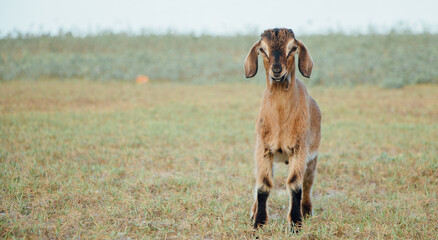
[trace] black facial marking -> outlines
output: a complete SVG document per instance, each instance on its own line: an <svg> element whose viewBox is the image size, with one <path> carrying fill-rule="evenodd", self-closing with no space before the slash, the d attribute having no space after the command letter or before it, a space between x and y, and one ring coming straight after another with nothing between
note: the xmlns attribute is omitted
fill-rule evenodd
<svg viewBox="0 0 438 240"><path fill-rule="evenodd" d="M277 50L275 51L273 51L274 60L275 62L279 62L281 54L281 51Z"/></svg>
<svg viewBox="0 0 438 240"><path fill-rule="evenodd" d="M270 43L274 45L269 46L272 47L281 46L284 45L287 41L287 39L294 38L294 34L292 30L288 29L280 28L282 29L275 28L273 29L265 30L261 35L261 37L269 41L274 41Z"/></svg>
<svg viewBox="0 0 438 240"><path fill-rule="evenodd" d="M276 37L278 37L278 34L280 30L281 29L275 28L273 30L275 34Z"/></svg>
<svg viewBox="0 0 438 240"><path fill-rule="evenodd" d="M268 192L264 192L260 190L258 190L257 195L257 210L255 218L254 227L255 228L259 227L261 225L265 224L267 220L267 216L266 205L269 194Z"/></svg>
<svg viewBox="0 0 438 240"><path fill-rule="evenodd" d="M301 209L300 209L302 194L302 189L300 188L295 189L297 190L293 190L291 191L292 199L292 208L290 214L291 220L295 225L299 225L301 223L302 219Z"/></svg>
<svg viewBox="0 0 438 240"><path fill-rule="evenodd" d="M263 37L269 40L271 40L272 39L271 34L272 33L268 30L264 31L261 35L262 39Z"/></svg>

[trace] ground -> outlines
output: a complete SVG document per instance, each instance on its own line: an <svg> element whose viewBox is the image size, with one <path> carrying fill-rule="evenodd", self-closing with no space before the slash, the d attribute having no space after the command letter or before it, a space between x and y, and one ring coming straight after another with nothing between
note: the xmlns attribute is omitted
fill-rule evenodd
<svg viewBox="0 0 438 240"><path fill-rule="evenodd" d="M308 90L319 104L322 111L322 134L317 175L313 193L314 216L305 221L303 229L298 235L288 232L286 217L288 199L284 185L286 174L285 165L276 165L275 188L269 199L270 220L266 226L254 233L249 219L254 184L253 169L254 127L264 85L259 83L199 84L154 83L141 85L123 82L98 82L77 80L51 81L13 81L0 83L0 238L46 238L185 239L251 239L258 235L261 239L297 238L302 239L328 239L332 238L361 239L436 239L438 226L437 184L438 180L438 85L419 85L390 90L376 87L357 86L353 88L312 87Z"/></svg>

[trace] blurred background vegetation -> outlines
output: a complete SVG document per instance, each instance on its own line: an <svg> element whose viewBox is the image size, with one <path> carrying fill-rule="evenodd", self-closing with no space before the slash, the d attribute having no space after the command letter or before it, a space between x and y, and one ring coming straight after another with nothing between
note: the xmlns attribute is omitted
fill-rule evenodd
<svg viewBox="0 0 438 240"><path fill-rule="evenodd" d="M161 35L150 34L136 35L108 32L92 36L78 37L68 33L60 33L56 36L44 35L37 36L29 35L21 35L0 39L0 81L6 81L20 79L34 80L52 78L62 79L123 80L133 81L140 74L147 75L154 81L175 81L201 83L245 81L243 74L243 61L252 44L260 38L258 34L234 36L204 36L167 34ZM438 83L438 34L425 33L421 34L402 33L394 31L386 34L346 35L339 34L296 36L306 44L316 64L311 79L306 82L311 85L350 85L375 84L383 87L396 88L409 84L426 83ZM264 70L260 70L256 78L256 82L264 82Z"/></svg>

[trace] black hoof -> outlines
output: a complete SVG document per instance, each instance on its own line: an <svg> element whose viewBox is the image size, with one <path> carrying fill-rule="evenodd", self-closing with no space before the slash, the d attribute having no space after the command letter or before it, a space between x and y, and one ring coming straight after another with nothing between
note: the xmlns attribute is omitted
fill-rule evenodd
<svg viewBox="0 0 438 240"><path fill-rule="evenodd" d="M310 217L312 214L312 208L304 205L302 206L302 210L304 218Z"/></svg>
<svg viewBox="0 0 438 240"><path fill-rule="evenodd" d="M259 229L257 228L261 227L266 224L266 219L262 220L260 219L256 219L256 221L255 221L253 226L254 228L255 229Z"/></svg>
<svg viewBox="0 0 438 240"><path fill-rule="evenodd" d="M292 223L291 226L291 233L295 233L295 234L300 232L301 230L301 228L302 224L300 223Z"/></svg>

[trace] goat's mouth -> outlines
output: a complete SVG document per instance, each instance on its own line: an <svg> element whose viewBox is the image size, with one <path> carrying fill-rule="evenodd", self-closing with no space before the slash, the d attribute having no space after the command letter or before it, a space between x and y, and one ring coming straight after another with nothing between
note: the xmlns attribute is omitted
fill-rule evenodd
<svg viewBox="0 0 438 240"><path fill-rule="evenodd" d="M270 76L273 81L276 82L281 82L286 79L286 75L288 74L283 74L283 75L279 77L275 77L271 75L272 76Z"/></svg>

